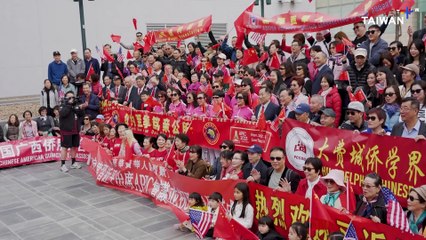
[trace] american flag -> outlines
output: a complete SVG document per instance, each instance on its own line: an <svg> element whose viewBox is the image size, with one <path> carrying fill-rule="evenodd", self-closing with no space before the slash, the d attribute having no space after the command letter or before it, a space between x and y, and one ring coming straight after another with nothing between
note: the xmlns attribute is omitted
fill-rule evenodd
<svg viewBox="0 0 426 240"><path fill-rule="evenodd" d="M98 46L96 44L95 48L97 53L101 59L102 60L104 60L104 57Z"/></svg>
<svg viewBox="0 0 426 240"><path fill-rule="evenodd" d="M264 42L266 35L267 34L263 34L257 33L256 32L251 35L251 39L257 43L257 44L261 44L259 43Z"/></svg>
<svg viewBox="0 0 426 240"><path fill-rule="evenodd" d="M385 202L387 210L387 222L390 226L395 227L403 231L407 232L411 232L410 229L408 220L406 215L404 211L394 195L390 189L382 186L381 190L384 197Z"/></svg>
<svg viewBox="0 0 426 240"><path fill-rule="evenodd" d="M210 228L212 222L213 216L211 213L204 211L197 210L193 209L190 209L189 212L190 220L195 232L196 236L200 239L202 239Z"/></svg>
<svg viewBox="0 0 426 240"><path fill-rule="evenodd" d="M123 62L125 57L124 56L122 52L122 48L121 45L117 54L117 61L119 62Z"/></svg>
<svg viewBox="0 0 426 240"><path fill-rule="evenodd" d="M356 231L353 224L352 225L352 220L349 224L348 228L345 235L343 239L346 240L358 240L358 238L356 232Z"/></svg>

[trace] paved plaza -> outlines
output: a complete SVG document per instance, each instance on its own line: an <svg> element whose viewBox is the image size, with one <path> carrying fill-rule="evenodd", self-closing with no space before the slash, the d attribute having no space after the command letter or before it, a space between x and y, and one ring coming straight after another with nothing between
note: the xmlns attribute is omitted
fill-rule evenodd
<svg viewBox="0 0 426 240"><path fill-rule="evenodd" d="M156 206L148 199L111 189L97 186L94 180L85 167L79 170L71 170L67 173L59 172L59 162L52 162L0 170L0 239L11 240L17 239L36 240L58 239L62 240L81 239L93 240L98 239L102 240L141 239L147 240L164 239L197 239L193 233L183 233L174 229L172 225L179 223L172 212Z"/></svg>

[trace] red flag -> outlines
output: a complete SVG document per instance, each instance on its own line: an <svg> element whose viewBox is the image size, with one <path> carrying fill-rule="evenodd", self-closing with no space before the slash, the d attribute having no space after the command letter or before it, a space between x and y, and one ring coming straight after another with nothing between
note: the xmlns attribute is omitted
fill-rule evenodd
<svg viewBox="0 0 426 240"><path fill-rule="evenodd" d="M114 62L115 60L106 49L106 48L103 49L103 53L105 60L107 60L109 62Z"/></svg>
<svg viewBox="0 0 426 240"><path fill-rule="evenodd" d="M181 45L181 41L180 39L177 43L176 47L179 48Z"/></svg>
<svg viewBox="0 0 426 240"><path fill-rule="evenodd" d="M170 205L170 207L172 211L175 215L179 221L179 222L183 222L189 219L189 216L181 209L172 205Z"/></svg>
<svg viewBox="0 0 426 240"><path fill-rule="evenodd" d="M122 79L124 79L123 75L121 71L116 64L115 67L118 73Z"/></svg>
<svg viewBox="0 0 426 240"><path fill-rule="evenodd" d="M121 39L121 37L122 36L118 35L111 34L111 38L113 42L120 43Z"/></svg>
<svg viewBox="0 0 426 240"><path fill-rule="evenodd" d="M282 120L285 118L286 114L285 108L283 108L280 112L279 116L273 121L272 120L271 126L270 126L273 131L277 132L279 128L280 122Z"/></svg>
<svg viewBox="0 0 426 240"><path fill-rule="evenodd" d="M137 19L136 18L132 18L134 19L132 20L135 31L137 31Z"/></svg>
<svg viewBox="0 0 426 240"><path fill-rule="evenodd" d="M345 71L345 70L341 72L339 76L338 80L345 81L349 81L350 79L349 80L349 75L348 71Z"/></svg>
<svg viewBox="0 0 426 240"><path fill-rule="evenodd" d="M362 89L358 89L355 93L355 95L354 95L357 100L357 101L362 102L366 100L366 98L365 94Z"/></svg>
<svg viewBox="0 0 426 240"><path fill-rule="evenodd" d="M218 216L215 224L214 231L214 237L218 238L229 239L238 239L238 237L236 236L232 227L226 216L226 211L222 205L220 206L219 207Z"/></svg>
<svg viewBox="0 0 426 240"><path fill-rule="evenodd" d="M253 13L254 2L248 6L239 16L234 22L235 30L236 28L237 37L236 48L241 49L245 37L244 30L245 32L244 23L244 14L246 11L251 13L252 11Z"/></svg>
<svg viewBox="0 0 426 240"><path fill-rule="evenodd" d="M346 194L345 201L342 202L342 207L343 207L349 212L354 212L354 211L356 208L356 203L355 194L351 183L349 182L351 181L347 181L346 186Z"/></svg>
<svg viewBox="0 0 426 240"><path fill-rule="evenodd" d="M269 56L267 52L264 52L260 58L259 57L259 62L263 62L268 59Z"/></svg>
<svg viewBox="0 0 426 240"><path fill-rule="evenodd" d="M128 49L126 58L128 59L132 59L133 57L133 56Z"/></svg>
<svg viewBox="0 0 426 240"><path fill-rule="evenodd" d="M186 60L187 63L190 64L191 64L192 61L193 63L193 59L191 54L188 54Z"/></svg>
<svg viewBox="0 0 426 240"><path fill-rule="evenodd" d="M358 101L357 100L355 96L352 92L348 92L350 100L350 102L354 101Z"/></svg>
<svg viewBox="0 0 426 240"><path fill-rule="evenodd" d="M279 69L281 63L278 57L277 53L276 53L272 56L269 66L271 69Z"/></svg>
<svg viewBox="0 0 426 240"><path fill-rule="evenodd" d="M266 120L264 113L264 109L262 109L263 107L262 105L261 108L258 110L261 111L259 115L259 118L257 124L257 128L260 130L266 130L267 125Z"/></svg>
<svg viewBox="0 0 426 240"><path fill-rule="evenodd" d="M344 43L338 43L340 44L336 44L335 49L336 47L336 52L339 53L343 53L345 51L345 47Z"/></svg>
<svg viewBox="0 0 426 240"><path fill-rule="evenodd" d="M236 67L234 62L231 60L229 63L229 67L230 69L234 69Z"/></svg>
<svg viewBox="0 0 426 240"><path fill-rule="evenodd" d="M107 86L106 91L106 95L105 99L108 101L112 100L111 99L111 92L109 88Z"/></svg>
<svg viewBox="0 0 426 240"><path fill-rule="evenodd" d="M135 50L144 49L144 45L143 47L140 43L137 42L135 42L133 43L134 49Z"/></svg>
<svg viewBox="0 0 426 240"><path fill-rule="evenodd" d="M230 224L233 228L235 236L237 236L238 237L234 239L243 240L259 240L259 239L255 234L245 227L243 226L235 220L233 219L231 219Z"/></svg>
<svg viewBox="0 0 426 240"><path fill-rule="evenodd" d="M144 40L144 52L148 52L151 50L152 44L153 46L156 41L155 34L154 32L149 32L145 35Z"/></svg>
<svg viewBox="0 0 426 240"><path fill-rule="evenodd" d="M90 66L86 76L86 81L90 81L90 79L91 75L95 74L95 71L91 63Z"/></svg>
<svg viewBox="0 0 426 240"><path fill-rule="evenodd" d="M218 44L213 45L212 48L213 49L218 49L220 46L219 42Z"/></svg>
<svg viewBox="0 0 426 240"><path fill-rule="evenodd" d="M342 41L345 46L351 47L354 47L354 45L351 41L346 38L345 39L343 36Z"/></svg>
<svg viewBox="0 0 426 240"><path fill-rule="evenodd" d="M248 65L252 63L255 63L259 61L259 58L255 49L254 48L250 48L245 50L244 49L244 53L243 58L241 62L241 65Z"/></svg>

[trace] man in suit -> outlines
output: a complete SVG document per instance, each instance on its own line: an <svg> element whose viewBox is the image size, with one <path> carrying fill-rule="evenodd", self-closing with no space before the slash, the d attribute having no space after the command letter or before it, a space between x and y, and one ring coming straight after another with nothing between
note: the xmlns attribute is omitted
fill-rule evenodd
<svg viewBox="0 0 426 240"><path fill-rule="evenodd" d="M134 105L133 106L135 109L140 110L140 107L142 103L142 101L140 97L143 91L149 93L148 97L150 94L150 92L146 84L146 78L143 76L137 76L136 79L136 90L138 97L137 103Z"/></svg>
<svg viewBox="0 0 426 240"><path fill-rule="evenodd" d="M126 91L124 86L122 86L122 79L121 77L117 75L118 76L114 76L113 81L114 84L111 90L112 90L113 94L111 95L113 96L112 99L116 101L120 104L121 104L124 102L124 98Z"/></svg>
<svg viewBox="0 0 426 240"><path fill-rule="evenodd" d="M83 83L82 87L83 91L83 95L81 97L81 101L84 103L80 106L84 111L85 114L90 116L90 120L92 120L96 118L96 117L99 113L100 105L99 98L91 92L91 88L89 83Z"/></svg>
<svg viewBox="0 0 426 240"><path fill-rule="evenodd" d="M140 100L140 96L138 96L137 88L132 85L132 81L130 76L129 76L124 79L125 86L125 92L123 104L125 106L133 107L137 106L137 105Z"/></svg>
<svg viewBox="0 0 426 240"><path fill-rule="evenodd" d="M151 96L155 98L158 98L158 93L161 91L166 91L166 87L161 83L158 77L159 76L154 75L152 76L151 76L149 81L152 86L151 91Z"/></svg>
<svg viewBox="0 0 426 240"><path fill-rule="evenodd" d="M260 173L261 178L260 176L261 181L265 181L267 173L268 166L265 163L261 156L262 156L263 151L261 147L259 145L255 144L248 148L247 151L249 160L249 164L246 164L243 169L243 173L244 179L247 179L247 181L254 181L254 178L250 175L252 175L252 172L256 172Z"/></svg>
<svg viewBox="0 0 426 240"><path fill-rule="evenodd" d="M424 122L420 121L418 117L418 113L420 108L420 103L416 98L412 97L407 97L402 100L400 111L401 113L401 118L403 122L395 124L390 135L394 136L398 136L415 139L415 141L422 140L426 140L426 125Z"/></svg>
<svg viewBox="0 0 426 240"><path fill-rule="evenodd" d="M114 84L113 86L112 81L110 77L109 76L105 76L104 80L103 78L104 87L102 89L102 99L111 99L113 95L112 93L114 89Z"/></svg>
<svg viewBox="0 0 426 240"><path fill-rule="evenodd" d="M164 71L162 71L162 63L159 61L155 61L152 66L153 71L153 75L156 75L160 81L163 79L164 75Z"/></svg>
<svg viewBox="0 0 426 240"><path fill-rule="evenodd" d="M313 81L312 86L312 93L310 94L317 94L321 88L321 81L323 77L327 74L329 74L333 75L332 71L327 64L328 59L326 54L324 52L320 52L315 55L314 59L315 65L316 63L318 73L316 75Z"/></svg>
<svg viewBox="0 0 426 240"><path fill-rule="evenodd" d="M280 110L279 106L271 102L271 98L272 94L271 90L265 87L260 89L259 94L259 104L255 108L254 120L259 120L263 110L266 121L272 121L276 118L280 111Z"/></svg>

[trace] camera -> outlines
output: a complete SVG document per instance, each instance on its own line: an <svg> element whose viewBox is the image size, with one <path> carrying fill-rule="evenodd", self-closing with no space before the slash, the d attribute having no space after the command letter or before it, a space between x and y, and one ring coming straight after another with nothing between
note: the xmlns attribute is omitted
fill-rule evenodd
<svg viewBox="0 0 426 240"><path fill-rule="evenodd" d="M79 99L78 97L74 97L68 98L69 97L64 97L62 101L62 104L65 105L69 105L73 106L77 105L78 101L79 103ZM71 98L74 101L70 102Z"/></svg>

